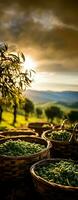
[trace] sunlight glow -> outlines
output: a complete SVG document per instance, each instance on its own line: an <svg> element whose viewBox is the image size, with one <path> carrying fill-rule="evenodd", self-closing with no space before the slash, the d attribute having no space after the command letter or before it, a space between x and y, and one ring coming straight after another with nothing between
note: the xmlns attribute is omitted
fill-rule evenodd
<svg viewBox="0 0 78 200"><path fill-rule="evenodd" d="M75 91L78 91L78 75L73 76L73 75L67 73L63 73L59 72L61 73L56 72L58 73L54 72L39 72L37 73L36 74L34 80L32 83L32 88L30 89L37 90L44 90L59 91L66 91L66 90L70 91L68 90L73 91L71 90ZM73 79L73 84L72 82Z"/></svg>
<svg viewBox="0 0 78 200"><path fill-rule="evenodd" d="M26 56L24 64L24 70L26 70L26 69L30 71L30 70L34 70L36 66L36 62L32 57L28 55L29 56Z"/></svg>

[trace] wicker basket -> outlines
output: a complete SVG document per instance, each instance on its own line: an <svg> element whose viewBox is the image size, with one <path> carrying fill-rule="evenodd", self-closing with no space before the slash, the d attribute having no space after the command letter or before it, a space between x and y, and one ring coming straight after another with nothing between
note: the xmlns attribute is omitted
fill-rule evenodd
<svg viewBox="0 0 78 200"><path fill-rule="evenodd" d="M48 131L46 131L42 134L42 138L43 138L48 141L50 141L52 145L51 152L51 157L55 157L60 158L58 157L63 158L67 158L76 159L74 160L78 159L78 139L77 141L78 129L77 131L78 124L75 124L74 128L72 128L74 129L70 131L72 132L69 131L71 133L69 141L60 141L51 139L48 137L49 133L50 133L54 130L53 129ZM59 129L59 130L63 130L61 129ZM66 130L68 131L68 129ZM63 129L64 130L64 127Z"/></svg>
<svg viewBox="0 0 78 200"><path fill-rule="evenodd" d="M47 122L33 122L28 124L28 128L32 128L31 129L36 131L38 134L40 138L42 134L42 133L47 130L50 130L51 128L51 124Z"/></svg>
<svg viewBox="0 0 78 200"><path fill-rule="evenodd" d="M4 138L5 136L4 137L1 133L0 138L0 140Z"/></svg>
<svg viewBox="0 0 78 200"><path fill-rule="evenodd" d="M0 132L0 136L3 137L7 137L20 136L34 136L38 137L38 133L35 133L37 132L30 130L32 129L20 130L22 129L18 130L14 130L10 131L12 130L4 131Z"/></svg>
<svg viewBox="0 0 78 200"><path fill-rule="evenodd" d="M45 159L36 163L31 166L30 170L34 184L36 191L43 196L43 199L52 200L69 200L69 199L73 200L73 199L77 200L78 198L78 187L68 186L66 186L54 183L51 183L44 179L39 176L35 173L37 168L40 166L45 166L49 163L55 163L60 161L62 159ZM65 159L64 161L66 161Z"/></svg>
<svg viewBox="0 0 78 200"><path fill-rule="evenodd" d="M73 132L74 124L71 124L69 120L70 119L67 119L63 120L63 121L60 127L59 128L63 130L66 130L70 132Z"/></svg>
<svg viewBox="0 0 78 200"><path fill-rule="evenodd" d="M77 160L78 160L78 123L76 123L73 129L73 134L70 142L70 146L71 158Z"/></svg>
<svg viewBox="0 0 78 200"><path fill-rule="evenodd" d="M77 122L74 126L73 130L72 143L73 141L78 144L78 124Z"/></svg>
<svg viewBox="0 0 78 200"><path fill-rule="evenodd" d="M43 139L36 137L20 137L19 136L20 140L22 140L33 143L33 142L35 143L44 144L45 146L45 148L43 150L38 153L33 154L29 156L7 156L3 155L1 156L0 154L0 180L3 181L11 179L11 180L16 178L24 177L28 175L30 166L37 161L41 160L41 159L50 157L50 153L51 143L46 141ZM9 140L11 138L5 138L0 141L0 143L3 143ZM19 137L14 137L14 139L12 136L12 140L16 141L18 138Z"/></svg>
<svg viewBox="0 0 78 200"><path fill-rule="evenodd" d="M51 152L51 157L57 157L60 158L58 157L66 158L71 157L70 144L70 142L72 138L72 132L70 138L68 141L60 141L51 139L47 136L54 130L48 130L50 131L46 131L42 134L42 138L43 138L48 141L50 141L52 145Z"/></svg>

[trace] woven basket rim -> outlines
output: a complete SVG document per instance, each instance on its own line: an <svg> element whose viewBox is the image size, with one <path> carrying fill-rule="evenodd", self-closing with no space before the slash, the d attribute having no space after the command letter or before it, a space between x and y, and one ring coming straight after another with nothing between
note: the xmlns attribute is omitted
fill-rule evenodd
<svg viewBox="0 0 78 200"><path fill-rule="evenodd" d="M41 128L45 126L43 125L47 125L51 126L51 123L47 122L41 122L43 121L39 122L30 122L28 125L29 129L31 127L36 127L34 128L40 127Z"/></svg>
<svg viewBox="0 0 78 200"><path fill-rule="evenodd" d="M7 131L1 131L0 134L1 136L8 137L20 136L24 136L23 135L25 136L25 134L28 136L29 136L30 133L30 136L34 136L38 137L38 133L37 132L30 129L28 130L26 130L22 131L24 130L16 131L9 131L11 130ZM11 135L12 134L14 135ZM27 134L28 134L28 135L27 135Z"/></svg>
<svg viewBox="0 0 78 200"><path fill-rule="evenodd" d="M27 158L33 158L34 156L38 156L40 155L51 148L52 146L50 141L46 141L45 139L39 137L33 137L33 136L30 136L28 137L28 136L26 136L24 138L30 138L30 139L40 139L40 140L44 140L46 143L47 146L43 149L41 151L38 152L33 154L35 154L27 155L27 156L23 156L23 155L22 156L7 156L7 155L0 155L0 158L8 158L8 159L18 159L18 160L20 159L23 160L23 159L27 159ZM8 141L8 140L15 139L17 138L18 141L19 137L16 136L16 137L12 137L12 138L11 137L8 137L8 138L4 138L2 140L0 140L0 143L1 141L5 140L5 141ZM35 141L32 142L30 141L31 143L35 143ZM20 136L21 137L21 136ZM1 144L1 143L0 144Z"/></svg>
<svg viewBox="0 0 78 200"><path fill-rule="evenodd" d="M51 132L51 130L46 130L48 131L44 131L42 134L42 138L54 143L59 144L69 144L70 143L72 138L72 133L70 132L68 133L71 133L71 135L69 139L69 140L60 141L62 140L58 141L60 140L56 140L50 139L50 138L46 136L46 134Z"/></svg>
<svg viewBox="0 0 78 200"><path fill-rule="evenodd" d="M30 133L36 132L30 129L24 130L26 129L22 130L21 129L19 130L15 131L17 130L9 130L5 131L4 129L4 131L0 131L0 134L5 133L16 133L25 132L23 133L27 132L25 133L30 132L32 132Z"/></svg>
<svg viewBox="0 0 78 200"><path fill-rule="evenodd" d="M35 170L37 166L42 165L48 162L49 160L49 162L54 161L62 161L60 160L64 161L62 160L67 161L68 161L68 159L63 159L57 158L53 159L55 158L52 159L52 158L48 159L44 159L33 164L30 168L30 172L33 178L35 177L35 179L41 182L45 182L43 183L47 186L53 186L59 189L70 190L78 190L78 185L77 187L73 186L68 186L59 184L52 182L50 182L39 176L35 173ZM72 160L70 159L69 159L70 162ZM74 162L76 162L75 160Z"/></svg>

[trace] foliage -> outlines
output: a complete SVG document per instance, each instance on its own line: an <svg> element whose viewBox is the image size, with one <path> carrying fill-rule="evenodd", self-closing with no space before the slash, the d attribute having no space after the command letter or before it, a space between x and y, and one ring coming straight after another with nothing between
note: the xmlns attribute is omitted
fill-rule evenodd
<svg viewBox="0 0 78 200"><path fill-rule="evenodd" d="M78 111L77 107L74 108L74 107L71 108L69 104L67 104L63 105L62 103L51 101L52 102L41 103L43 104L38 104L36 105L44 110L49 107L54 106L58 107L67 115L71 110L75 110Z"/></svg>
<svg viewBox="0 0 78 200"><path fill-rule="evenodd" d="M16 116L17 114L16 109L15 107L18 103L18 101L21 97L22 99L22 93L25 89L26 91L26 87L29 86L32 81L31 76L31 72L25 71L23 69L23 62L25 61L25 57L23 53L9 52L9 49L7 44L3 43L1 44L0 45L0 106L1 104L0 111L0 122L2 119L2 105L5 99L5 102L7 102L7 98L8 99L14 103L14 117L13 124L16 123Z"/></svg>
<svg viewBox="0 0 78 200"><path fill-rule="evenodd" d="M36 107L36 115L39 119L43 113L41 108L40 107Z"/></svg>
<svg viewBox="0 0 78 200"><path fill-rule="evenodd" d="M1 97L7 98L6 97L8 96L12 98L20 96L22 92L22 90L26 89L27 86L29 86L32 80L31 81L30 74L29 76L27 69L24 73L23 71L23 67L22 65L25 60L25 58L23 54L24 53L10 53L9 51L8 44L7 46L4 42L4 44L0 45L0 89Z"/></svg>
<svg viewBox="0 0 78 200"><path fill-rule="evenodd" d="M25 113L25 118L28 119L29 114L34 112L34 105L32 101L26 98L25 100L24 107L23 106Z"/></svg>
<svg viewBox="0 0 78 200"><path fill-rule="evenodd" d="M69 114L68 112L68 117L71 122L75 122L78 121L78 111L76 111L72 110Z"/></svg>
<svg viewBox="0 0 78 200"><path fill-rule="evenodd" d="M63 113L59 107L53 106L49 106L51 107L47 107L45 110L45 113L48 119L48 120L53 121L53 120L55 117L60 118L63 116Z"/></svg>

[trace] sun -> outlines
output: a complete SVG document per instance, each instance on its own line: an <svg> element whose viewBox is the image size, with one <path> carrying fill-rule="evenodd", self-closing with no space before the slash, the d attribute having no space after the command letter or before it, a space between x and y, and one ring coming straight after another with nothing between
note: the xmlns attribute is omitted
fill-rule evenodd
<svg viewBox="0 0 78 200"><path fill-rule="evenodd" d="M30 70L28 71L33 70L34 70L36 66L36 61L29 55L25 57L25 61L23 65L24 66L24 70Z"/></svg>

